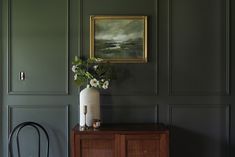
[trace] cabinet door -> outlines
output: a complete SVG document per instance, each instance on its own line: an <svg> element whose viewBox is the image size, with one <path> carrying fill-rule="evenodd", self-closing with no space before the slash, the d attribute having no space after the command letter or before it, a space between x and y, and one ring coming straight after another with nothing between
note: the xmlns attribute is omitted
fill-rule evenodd
<svg viewBox="0 0 235 157"><path fill-rule="evenodd" d="M121 157L166 157L168 156L167 152L168 150L167 146L167 142L165 142L167 139L164 140L164 136L161 136L161 134L142 134L140 135L121 135Z"/></svg>
<svg viewBox="0 0 235 157"><path fill-rule="evenodd" d="M75 152L74 157L114 157L116 156L115 147L116 147L115 136L113 135L106 135L102 134L100 135L77 135L76 138L74 148Z"/></svg>

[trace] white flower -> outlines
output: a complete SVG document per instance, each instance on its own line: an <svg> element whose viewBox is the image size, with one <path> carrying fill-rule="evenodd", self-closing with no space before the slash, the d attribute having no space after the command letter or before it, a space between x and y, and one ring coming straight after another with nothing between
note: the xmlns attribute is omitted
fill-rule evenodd
<svg viewBox="0 0 235 157"><path fill-rule="evenodd" d="M103 84L102 88L105 89L107 89L109 85L109 81L105 81Z"/></svg>
<svg viewBox="0 0 235 157"><path fill-rule="evenodd" d="M72 71L75 72L76 72L77 66L75 65L72 66Z"/></svg>
<svg viewBox="0 0 235 157"><path fill-rule="evenodd" d="M74 80L77 80L78 78L78 74L75 74L74 76Z"/></svg>
<svg viewBox="0 0 235 157"><path fill-rule="evenodd" d="M90 83L92 87L96 87L99 86L99 81L94 78L95 79L91 79L90 82Z"/></svg>
<svg viewBox="0 0 235 157"><path fill-rule="evenodd" d="M95 61L98 62L102 62L104 60L100 58L95 58Z"/></svg>
<svg viewBox="0 0 235 157"><path fill-rule="evenodd" d="M79 60L77 55L76 57L75 55L75 59L73 60L78 61Z"/></svg>
<svg viewBox="0 0 235 157"><path fill-rule="evenodd" d="M93 67L95 71L98 67L98 65L95 65Z"/></svg>

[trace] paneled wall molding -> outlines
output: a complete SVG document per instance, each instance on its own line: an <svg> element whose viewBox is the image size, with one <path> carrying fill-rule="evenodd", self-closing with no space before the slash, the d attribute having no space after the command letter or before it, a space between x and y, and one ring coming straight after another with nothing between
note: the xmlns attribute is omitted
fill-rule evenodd
<svg viewBox="0 0 235 157"><path fill-rule="evenodd" d="M7 108L7 127L7 136L5 136L6 139L4 140L8 141L7 137L8 138L13 126L13 110L16 109L24 109L26 110L31 109L35 110L36 113L37 111L38 110L56 109L63 109L65 117L64 118L65 122L64 127L65 130L64 130L66 138L65 144L66 148L65 149L66 153L66 157L69 157L69 139L70 135L69 134L70 130L69 123L69 105L8 105ZM45 122L46 125L47 123L48 122L43 120L41 123L43 123L42 126ZM48 123L48 126L52 125ZM29 121L34 121L32 120L26 120ZM9 156L8 152L7 155ZM61 148L56 148L59 149ZM51 114L53 114L52 112ZM35 122L37 122L36 120ZM54 127L53 129L55 129Z"/></svg>
<svg viewBox="0 0 235 157"><path fill-rule="evenodd" d="M225 80L223 82L222 89L220 90L189 90L180 90L174 89L173 84L173 77L174 77L172 69L173 69L173 62L174 58L173 58L172 37L173 37L172 32L172 24L173 16L172 12L173 2L175 0L168 0L168 67L169 87L169 96L226 96L230 95L230 59L231 61L230 54L230 42L231 44L230 38L231 14L230 8L231 8L230 4L230 0L220 0L221 3L225 4L220 6L223 7L224 11L221 16L224 18L223 23L224 21L225 28L223 36L224 35L225 36L223 41L224 42L225 41L223 50L221 50L221 56L223 53L224 57L223 56L224 60L223 64L221 68L223 68Z"/></svg>
<svg viewBox="0 0 235 157"><path fill-rule="evenodd" d="M230 139L230 128L231 122L230 115L231 105L229 104L170 104L168 108L169 108L168 113L168 123L170 127L174 127L173 116L175 108L176 109L208 109L215 109L215 108L223 110L222 109L226 110L225 111L226 121L224 122L226 125L226 139L227 144L231 144L229 143ZM221 129L223 129L222 127Z"/></svg>
<svg viewBox="0 0 235 157"><path fill-rule="evenodd" d="M204 109L202 108L208 109L209 107L209 109L213 108L211 109L216 108L221 108L226 109L226 115L228 122L227 124L230 124L230 117L229 119L230 115L230 106L232 105L228 104L169 104L168 109L169 109L168 112L168 119L169 125L172 125L172 120L173 120L172 118L173 110L177 108L177 109L180 108L200 108Z"/></svg>
<svg viewBox="0 0 235 157"><path fill-rule="evenodd" d="M16 76L12 76L13 67L12 64L12 28L13 24L12 17L12 10L13 0L5 0L7 4L7 16L6 20L7 26L7 31L6 29L7 35L6 37L7 41L7 46L6 50L7 54L7 58L8 78L8 82L7 86L8 94L15 95L68 95L69 93L69 84L68 86L69 70L71 68L67 67L69 66L69 25L70 21L69 20L70 12L69 8L70 2L70 0L65 0L67 4L65 7L66 7L66 31L65 29L66 33L65 35L66 37L66 42L65 44L66 48L66 52L64 52L64 62L66 65L66 67L64 67L64 71L66 74L65 76L61 76L61 77L65 77L65 82L63 82L64 86L64 89L60 90L39 90L35 89L31 90L14 90L12 85L13 81L13 77L17 77ZM42 65L44 64L42 59ZM51 61L52 63L57 61Z"/></svg>
<svg viewBox="0 0 235 157"><path fill-rule="evenodd" d="M154 84L155 82L154 87L155 87L154 91L154 95L157 96L158 96L159 92L159 68L158 70L159 64L159 49L160 51L159 46L159 29L158 25L159 21L159 8L158 6L159 0L155 0L155 14L156 20L155 18L156 23L155 21L156 27L155 25L156 29L156 35L155 33L156 40L156 44L155 42L156 48L156 52L155 56L156 55L155 70L155 74L154 76L155 80ZM150 45L147 46L150 47Z"/></svg>
<svg viewBox="0 0 235 157"><path fill-rule="evenodd" d="M83 0L78 0L79 4L79 8L78 15L79 13L78 26L79 27L78 30L79 30L78 33L78 51L79 51L77 55L81 57L83 54L84 53L82 53L84 49L84 46L83 37L84 39L82 31L83 29Z"/></svg>
<svg viewBox="0 0 235 157"><path fill-rule="evenodd" d="M147 65L151 59L152 63L154 66L154 70L152 71L154 79L154 84L151 88L153 89L143 90L142 89L128 92L112 92L114 91L101 93L101 95L108 96L158 96L159 92L158 89L159 84L158 86L159 75L158 68L159 64L158 59L159 52L158 43L159 36L158 31L158 11L159 13L158 6L159 0L153 0L155 9L154 16L150 15L148 16L148 29L153 26L153 30L157 30L155 34L150 31L152 30L148 30L149 38L155 37L157 41L153 42L148 39L149 42L147 46L148 48L148 61ZM87 7L85 6L86 0L79 0L80 7L78 8L80 9L79 14L79 31L78 36L79 38L78 43L78 47L79 53L78 51L78 56L85 57L83 56L87 57L89 51L88 48L87 48L89 44L87 39L85 41L86 36L89 36L88 32L83 30L85 29L84 25L86 25L85 21L88 20L85 18L87 18L84 12ZM112 14L114 13L109 14L101 12L97 14L94 15L142 15L140 14L135 14L137 13L130 14L124 13L126 12L121 12L118 14ZM156 49L151 52L151 47L156 47ZM151 56L155 57L153 58L149 58ZM150 22L152 26L149 26ZM93 15L95 14L91 14L89 15ZM88 51L86 51L86 47L87 49ZM118 65L117 63L117 67L119 67Z"/></svg>
<svg viewBox="0 0 235 157"><path fill-rule="evenodd" d="M101 106L101 114L104 119L105 120L109 120L108 123L142 123L146 122L147 123L151 122L154 123L158 123L159 121L159 105L157 104L153 105L145 105L147 104L139 105L135 105L125 104L114 106L110 104L106 104ZM130 121L131 120L136 120L134 121ZM150 117L152 119L148 119ZM136 116L137 114L138 116L138 117ZM147 117L148 117L147 120L146 117ZM129 121L125 121L128 120L130 120ZM110 117L109 115L110 113Z"/></svg>
<svg viewBox="0 0 235 157"><path fill-rule="evenodd" d="M0 115L2 115L2 106L3 100L2 101L3 97L3 55L2 50L3 42L2 35L3 37L2 29L3 25L2 27L2 18L3 20L2 11L3 9L1 8L0 17L1 17L0 22L0 45L1 49L0 50ZM0 137L2 140L2 123L0 123ZM2 141L0 141L0 152L2 152ZM3 6L2 4L2 0L0 0L0 5L1 7ZM2 120L2 116L0 118L0 122L4 121ZM1 157L1 153L0 155Z"/></svg>
<svg viewBox="0 0 235 157"><path fill-rule="evenodd" d="M224 156L229 157L230 151L230 142L231 118L230 111L231 113L230 105L226 104L173 104L169 105L168 118L169 126L171 130L171 138L172 142L171 151L176 156L180 155L185 156L193 152L197 155L206 156L214 154L219 157ZM194 142L194 144L186 148L190 149L194 149L193 150L182 152L179 147L175 144L178 142L186 142L188 141ZM196 149L201 150L199 147L203 145L202 148L204 148L203 146L210 144L211 149L203 150L205 151L195 152ZM182 138L183 141L178 141ZM178 137L183 136L185 137Z"/></svg>

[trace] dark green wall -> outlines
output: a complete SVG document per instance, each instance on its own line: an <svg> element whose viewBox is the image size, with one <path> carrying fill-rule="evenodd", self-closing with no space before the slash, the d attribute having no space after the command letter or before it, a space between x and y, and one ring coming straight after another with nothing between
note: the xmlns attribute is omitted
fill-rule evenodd
<svg viewBox="0 0 235 157"><path fill-rule="evenodd" d="M78 121L78 92L72 80L73 76L70 71L70 62L74 55L87 56L89 49L89 15L148 15L148 64L115 64L118 79L113 81L110 89L101 93L102 97L101 103L102 121L106 123L164 123L171 128L171 149L170 153L172 157L224 157L235 156L235 122L234 93L235 85L234 81L235 75L234 67L235 57L233 53L234 49L234 17L235 2L228 0L100 0L46 0L34 2L23 0L3 0L3 36L2 47L3 61L1 65L3 69L3 90L2 111L1 121L3 140L0 141L3 145L3 157L7 157L7 137L11 128L22 121L31 120L42 123L49 131L53 146L51 152L52 157L65 157L69 155L68 143L70 130ZM26 81L18 81L19 71L26 71ZM30 157L31 152L27 152L26 157ZM29 140L25 146L31 145Z"/></svg>
<svg viewBox="0 0 235 157"><path fill-rule="evenodd" d="M75 28L69 28L70 9L69 4L74 11L74 13L70 15L76 18L79 11L78 6L74 9L73 6L78 4L78 2L70 2L66 0L43 0L38 2L25 0L20 1L16 0L4 0L3 3L3 32L3 62L0 63L3 68L3 99L3 110L1 117L2 134L1 142L3 150L0 156L7 157L7 139L12 128L23 121L33 121L41 123L48 131L51 143L50 156L65 157L69 157L69 134L71 129L77 122L77 95L75 87L69 90L69 85L71 81L68 80L70 68L69 61L69 56L75 54L77 50L69 53L70 43L73 43L73 39L69 39L70 35ZM30 138L25 138L25 143L22 147L23 156L31 157L36 149L31 149L34 145L33 139L30 135ZM23 81L19 80L19 72L24 71L27 78Z"/></svg>
<svg viewBox="0 0 235 157"><path fill-rule="evenodd" d="M11 0L9 14L9 49L8 53L9 67L9 92L12 94L46 94L44 93L53 94L51 93L60 94L68 93L68 27L69 9L67 0L43 0L38 3L32 1L22 0L24 1ZM19 80L19 72L24 71L25 73L26 80L24 81Z"/></svg>
<svg viewBox="0 0 235 157"><path fill-rule="evenodd" d="M2 121L2 94L3 90L2 85L3 80L2 82L3 77L2 70L3 69L2 66L2 61L3 63L2 56L2 18L0 18L0 124ZM2 140L2 125L0 125L0 137ZM0 7L0 17L2 17L2 7ZM2 142L0 142L0 152L2 152ZM0 0L0 6L2 6L2 0Z"/></svg>

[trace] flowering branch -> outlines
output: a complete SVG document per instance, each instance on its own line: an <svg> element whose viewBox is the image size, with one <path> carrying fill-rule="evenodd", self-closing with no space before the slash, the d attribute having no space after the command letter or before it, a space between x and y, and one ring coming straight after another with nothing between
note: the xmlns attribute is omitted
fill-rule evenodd
<svg viewBox="0 0 235 157"><path fill-rule="evenodd" d="M94 58L88 59L85 61L81 60L76 55L75 58L73 62L72 63L72 70L74 74L74 79L75 83L79 86L86 84L89 86L102 89L107 89L109 86L109 82L111 78L112 73L111 71L111 67L104 63L102 63L103 60L99 58Z"/></svg>

